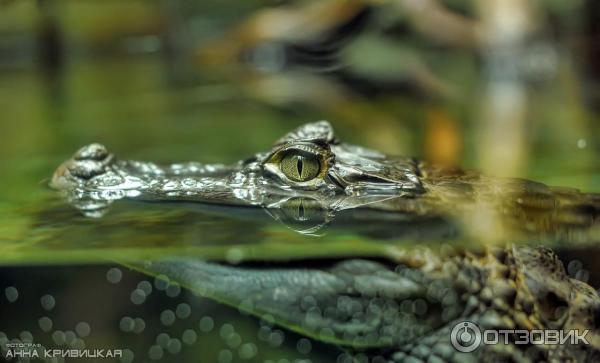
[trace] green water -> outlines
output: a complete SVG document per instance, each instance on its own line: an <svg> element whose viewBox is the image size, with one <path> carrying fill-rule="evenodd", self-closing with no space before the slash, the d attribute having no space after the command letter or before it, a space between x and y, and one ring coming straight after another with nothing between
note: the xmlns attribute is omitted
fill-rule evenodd
<svg viewBox="0 0 600 363"><path fill-rule="evenodd" d="M242 91L244 85L227 81L197 80L192 85L179 83L170 78L161 58L129 58L79 62L69 65L60 79L48 79L34 69L8 72L0 79L0 106L4 115L0 127L0 195L0 213L4 222L0 227L0 239L3 243L0 261L11 264L98 260L100 250L107 257L124 254L133 257L164 253L160 249L181 250L193 246L214 246L284 241L313 242L268 219L230 223L222 215L203 216L202 212L166 207L124 206L119 203L105 218L98 220L85 219L46 186L54 168L81 146L93 142L100 142L121 157L162 162L193 160L205 162L233 162L268 148L274 140L300 123L323 118L328 118L342 139L380 149L398 149L410 155L424 155L422 117L432 105L416 100L410 106L413 119L405 113L380 124L378 134L367 136L362 130L369 129L369 119L362 125L343 119L332 119L324 112L308 107L299 107L292 111L270 107ZM574 113L572 125L553 122L557 116L544 108L534 108L532 114L547 114L547 128L535 127L527 162L521 176L556 185L575 187L585 191L597 191L600 184L595 147L594 117ZM477 167L476 126L477 119L464 118L459 125L465 135L462 165ZM334 242L352 233L336 230L326 234L323 238ZM390 144L386 133L394 133L398 124L404 128L397 143ZM563 114L568 106L563 103L543 105ZM548 99L556 92L544 91L537 98ZM577 141L584 139L586 148L577 148ZM381 100L382 106L369 105L382 110L388 104Z"/></svg>

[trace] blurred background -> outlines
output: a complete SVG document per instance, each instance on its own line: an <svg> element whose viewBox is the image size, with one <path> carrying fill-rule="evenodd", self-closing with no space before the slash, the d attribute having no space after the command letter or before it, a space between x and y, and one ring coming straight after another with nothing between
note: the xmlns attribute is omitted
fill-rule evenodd
<svg viewBox="0 0 600 363"><path fill-rule="evenodd" d="M43 158L62 159L83 144L97 140L123 155L163 160L229 161L263 148L277 136L299 123L328 118L346 140L361 143L393 153L415 155L440 163L465 165L502 175L527 176L550 181L569 177L568 183L585 188L590 181L579 177L596 166L598 126L599 33L598 6L594 1L475 1L465 0L303 1L13 1L3 0L0 10L1 154L3 164L31 164ZM38 178L48 177L47 170L39 169Z"/></svg>
<svg viewBox="0 0 600 363"><path fill-rule="evenodd" d="M47 333L38 320L47 310L39 301L47 293L74 306L104 306L89 318L111 323L97 323L104 335L95 342L118 342L112 334L134 331L120 326L123 318L132 316L130 294L145 277L129 271L116 293L104 278L111 266L77 266L44 267L44 254L36 256L35 266L18 252L20 247L42 241L58 243L62 225L81 220L68 208L46 210L50 194L45 185L54 168L85 143L100 142L122 157L167 162L187 160L230 163L267 148L279 136L301 123L327 118L343 140L398 154L417 156L441 164L475 168L492 175L523 177L594 192L600 190L600 4L593 0L356 0L259 1L109 0L100 1L0 0L0 240L4 265L0 272L0 289L6 293L0 300L0 330L6 339L37 331L56 344L54 331L70 332L73 338L79 315L66 308ZM215 325L215 342L194 348L189 358L208 353L206 361L233 362L240 357L252 361L292 359L307 349L296 335L279 344L262 341L273 353L264 357L241 343L227 343L231 328L218 335L224 323ZM159 331L142 330L126 344L142 347L134 358L169 360L167 344L152 343ZM167 303L161 300L147 306L149 316L159 319ZM263 326L242 316L234 323L254 333ZM215 320L238 312L213 305ZM312 341L309 352L319 354L331 350ZM148 351L153 344L163 347L164 355ZM194 325L198 335L211 324ZM115 298L96 301L99 292ZM21 291L21 300L12 300L14 290ZM84 236L69 237L71 244ZM102 243L99 231L93 242ZM281 354L281 344L290 351Z"/></svg>

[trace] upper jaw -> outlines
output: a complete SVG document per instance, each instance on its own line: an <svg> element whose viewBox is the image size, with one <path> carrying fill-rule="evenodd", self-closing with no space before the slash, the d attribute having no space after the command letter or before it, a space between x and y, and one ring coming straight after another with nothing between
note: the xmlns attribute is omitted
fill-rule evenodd
<svg viewBox="0 0 600 363"><path fill-rule="evenodd" d="M50 182L50 187L60 190L74 189L78 187L84 187L88 181L97 176L102 175L108 172L110 167L115 160L114 155L110 154L104 146L99 144L91 144L81 148L74 154L72 158L62 163L54 172Z"/></svg>
<svg viewBox="0 0 600 363"><path fill-rule="evenodd" d="M391 158L372 150L345 144L318 146L305 143L299 146L319 147L325 156L324 173L310 182L299 183L288 180L281 172L275 164L269 161L275 153L292 146L282 146L269 153L257 154L251 161L241 162L231 165L191 163L183 164L174 164L164 167L149 162L121 161L99 144L87 145L76 152L73 157L60 165L54 173L50 183L51 188L61 190L77 190L91 192L104 190L138 192L164 193L164 197L177 196L176 190L182 189L191 197L194 191L203 192L247 189L262 190L270 194L305 195L315 191L314 196L339 194L348 196L397 194L401 195L422 193L422 186L418 177L418 168L411 159ZM273 192L276 188L281 192Z"/></svg>

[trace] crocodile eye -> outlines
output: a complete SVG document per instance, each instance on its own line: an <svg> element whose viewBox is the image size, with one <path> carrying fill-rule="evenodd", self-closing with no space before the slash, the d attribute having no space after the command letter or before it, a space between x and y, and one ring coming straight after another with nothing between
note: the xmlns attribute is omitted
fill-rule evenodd
<svg viewBox="0 0 600 363"><path fill-rule="evenodd" d="M303 182L308 181L314 178L319 174L320 168L320 162L317 157L309 154L299 153L289 153L282 158L279 166L282 173L288 178L297 182Z"/></svg>

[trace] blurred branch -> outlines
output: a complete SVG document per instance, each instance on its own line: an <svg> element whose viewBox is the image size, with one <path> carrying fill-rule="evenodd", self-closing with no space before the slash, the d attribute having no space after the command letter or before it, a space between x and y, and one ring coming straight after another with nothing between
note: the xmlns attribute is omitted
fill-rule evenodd
<svg viewBox="0 0 600 363"><path fill-rule="evenodd" d="M247 42L270 40L277 40L291 42L307 42L320 37L330 29L346 22L364 9L365 5L361 0L348 0L336 1L317 1L301 6L294 6L274 8L260 11L241 26L238 30L238 36Z"/></svg>
<svg viewBox="0 0 600 363"><path fill-rule="evenodd" d="M527 91L520 65L520 58L536 26L534 10L529 0L478 0L477 4L482 22L482 49L487 67L487 78L482 103L481 125L482 129L480 152L482 169L501 175L521 175L526 156L525 124L528 104Z"/></svg>
<svg viewBox="0 0 600 363"><path fill-rule="evenodd" d="M407 14L409 21L415 30L430 39L440 43L462 48L474 48L478 45L479 31L479 27L477 21L453 12L435 0L370 0L369 2L373 4L379 4L388 3L392 4L400 11Z"/></svg>

